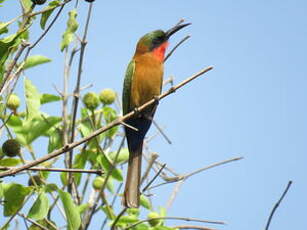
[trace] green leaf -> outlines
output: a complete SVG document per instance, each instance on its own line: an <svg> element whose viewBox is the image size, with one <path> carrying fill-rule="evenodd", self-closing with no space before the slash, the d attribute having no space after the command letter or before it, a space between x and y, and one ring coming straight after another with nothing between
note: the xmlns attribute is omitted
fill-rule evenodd
<svg viewBox="0 0 307 230"><path fill-rule="evenodd" d="M105 154L102 153L98 155L97 160L98 162L106 172L107 174L111 169L113 167L108 158ZM121 170L115 167L112 170L111 175L113 178L119 181L123 181L123 178Z"/></svg>
<svg viewBox="0 0 307 230"><path fill-rule="evenodd" d="M8 25L12 22L10 21L11 22L7 22L3 23L5 22L0 22L0 34L7 33L8 31L8 27L7 29Z"/></svg>
<svg viewBox="0 0 307 230"><path fill-rule="evenodd" d="M1 199L4 195L4 189L2 181L0 181L0 197Z"/></svg>
<svg viewBox="0 0 307 230"><path fill-rule="evenodd" d="M60 3L60 1L57 0L49 2L48 6L42 9L44 10L48 10L44 12L41 16L40 25L42 29L45 29L45 26L48 19L54 10Z"/></svg>
<svg viewBox="0 0 307 230"><path fill-rule="evenodd" d="M107 124L111 123L113 121L117 118L117 113L113 108L106 106L103 108L103 112L104 118ZM111 138L116 134L118 130L118 126L116 126L106 131L106 136L110 138Z"/></svg>
<svg viewBox="0 0 307 230"><path fill-rule="evenodd" d="M30 0L21 0L22 7L25 12L28 12L30 9L32 5L32 1Z"/></svg>
<svg viewBox="0 0 307 230"><path fill-rule="evenodd" d="M22 127L23 123L21 119L17 116L13 114L14 115L11 115L7 121L7 123L6 124L10 127Z"/></svg>
<svg viewBox="0 0 307 230"><path fill-rule="evenodd" d="M114 211L110 205L105 205L101 207L101 208L106 215L108 219L113 220L117 217L116 216L114 212Z"/></svg>
<svg viewBox="0 0 307 230"><path fill-rule="evenodd" d="M0 166L7 167L11 167L16 166L20 164L21 164L21 160L16 158L3 158L5 159L1 159L0 162Z"/></svg>
<svg viewBox="0 0 307 230"><path fill-rule="evenodd" d="M11 183L9 184L4 184L4 201L5 199L4 206L4 216L10 216L15 214L23 205L24 200L26 196L30 193L31 189L27 187L25 187L19 184Z"/></svg>
<svg viewBox="0 0 307 230"><path fill-rule="evenodd" d="M68 14L69 14L69 18L68 18L66 31L64 33L62 37L61 47L61 51L62 51L69 46L68 45L72 42L74 38L74 34L78 28L78 23L76 19L77 15L77 11L74 9L75 10L71 10Z"/></svg>
<svg viewBox="0 0 307 230"><path fill-rule="evenodd" d="M150 210L152 207L152 206L149 200L146 196L142 195L140 197L140 205L144 207L145 208Z"/></svg>
<svg viewBox="0 0 307 230"><path fill-rule="evenodd" d="M5 69L5 63L8 57L11 53L13 53L14 48L18 46L20 44L21 40L19 39L18 38L20 34L13 34L0 40L0 81L2 81L3 73Z"/></svg>
<svg viewBox="0 0 307 230"><path fill-rule="evenodd" d="M58 188L56 184L52 183L48 184L44 186L44 191L48 193L54 192L54 191L58 190Z"/></svg>
<svg viewBox="0 0 307 230"><path fill-rule="evenodd" d="M39 92L29 79L25 78L25 82L24 83L25 87L25 91L27 110L28 116L27 116L29 120L40 115L40 110L39 112L40 106L40 100L41 96Z"/></svg>
<svg viewBox="0 0 307 230"><path fill-rule="evenodd" d="M86 203L82 204L77 207L80 214L81 214L87 210L90 206L89 203Z"/></svg>
<svg viewBox="0 0 307 230"><path fill-rule="evenodd" d="M26 122L30 124L26 124L25 126L28 126L28 132L26 136L26 138L27 144L31 144L37 138L46 134L48 130L61 121L62 119L58 117L51 116L44 119L38 118L34 118L30 121Z"/></svg>
<svg viewBox="0 0 307 230"><path fill-rule="evenodd" d="M69 193L63 191L59 189L58 192L64 208L65 213L67 220L68 227L66 228L69 230L76 230L80 227L81 223L80 213L79 213L78 209L74 203Z"/></svg>
<svg viewBox="0 0 307 230"><path fill-rule="evenodd" d="M120 163L124 163L128 161L129 156L129 152L128 148L122 148L119 153L117 157L116 164ZM117 152L111 152L110 151L109 156L113 163L113 165L117 154Z"/></svg>
<svg viewBox="0 0 307 230"><path fill-rule="evenodd" d="M175 228L173 228L165 226L159 226L161 225L157 226L156 226L151 229L154 230L175 230Z"/></svg>
<svg viewBox="0 0 307 230"><path fill-rule="evenodd" d="M62 147L62 138L58 131L59 130L56 130L52 128L49 130L53 130L53 131L49 136L48 149L48 153L52 152L53 150L58 149L61 147Z"/></svg>
<svg viewBox="0 0 307 230"><path fill-rule="evenodd" d="M51 59L48 58L44 56L40 55L35 55L28 57L25 61L24 66L23 64L23 69L26 69L34 67L38 65L40 65L46 63L51 62Z"/></svg>
<svg viewBox="0 0 307 230"><path fill-rule="evenodd" d="M57 101L61 100L61 97L56 95L50 94L42 94L40 99L40 103L43 104L44 104Z"/></svg>
<svg viewBox="0 0 307 230"><path fill-rule="evenodd" d="M28 214L28 218L30 218L36 220L40 220L46 217L48 213L49 207L49 200L45 193L40 193L30 210Z"/></svg>
<svg viewBox="0 0 307 230"><path fill-rule="evenodd" d="M139 217L135 216L129 215L131 216L124 216L120 217L119 222L118 220L119 224L123 223L128 224L132 224L138 222L138 218Z"/></svg>

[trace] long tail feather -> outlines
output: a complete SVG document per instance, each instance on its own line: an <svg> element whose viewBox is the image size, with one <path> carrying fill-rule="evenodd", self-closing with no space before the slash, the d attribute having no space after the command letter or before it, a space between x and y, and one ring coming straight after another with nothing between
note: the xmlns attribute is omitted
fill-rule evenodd
<svg viewBox="0 0 307 230"><path fill-rule="evenodd" d="M132 150L130 153L128 165L128 169L126 182L123 199L123 203L125 207L131 208L135 208L139 207L140 193L139 187L140 187L141 170L142 158L142 149L143 143L141 143L139 147L132 152Z"/></svg>

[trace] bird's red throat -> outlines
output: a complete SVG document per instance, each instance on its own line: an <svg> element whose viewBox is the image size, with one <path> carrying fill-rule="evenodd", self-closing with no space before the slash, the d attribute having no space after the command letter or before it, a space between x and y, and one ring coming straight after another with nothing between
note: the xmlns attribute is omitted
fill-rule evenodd
<svg viewBox="0 0 307 230"><path fill-rule="evenodd" d="M162 62L164 61L165 53L166 50L169 44L167 41L163 43L158 47L153 50L153 54L158 60Z"/></svg>

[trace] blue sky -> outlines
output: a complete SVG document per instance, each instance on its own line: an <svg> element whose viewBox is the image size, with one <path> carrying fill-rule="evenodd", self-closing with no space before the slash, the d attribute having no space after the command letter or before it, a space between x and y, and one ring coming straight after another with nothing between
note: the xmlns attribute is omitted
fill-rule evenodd
<svg viewBox="0 0 307 230"><path fill-rule="evenodd" d="M206 66L213 65L214 69L161 102L156 115L156 121L165 128L165 132L174 143L169 146L162 137L155 138L150 145L151 149L160 154L160 159L178 172L185 173L212 163L243 155L244 160L210 170L192 177L185 182L172 207L167 214L171 216L186 216L198 218L222 220L227 222L227 226L218 228L232 230L263 229L273 205L279 198L288 181L293 179L293 185L274 217L270 229L307 229L305 215L307 210L306 151L307 128L306 95L307 76L306 61L307 45L306 41L307 31L307 1L198 1L194 0L186 1L104 1L96 0L90 25L82 85L95 84L89 91L99 91L103 88L112 88L121 94L123 78L126 66L133 54L138 38L149 31L157 29L168 29L182 18L193 24L172 38L170 47L188 34L192 36L186 43L182 45L165 65L165 77L174 76L176 84ZM59 45L65 26L67 14L60 16L59 23L51 31L49 36L31 53L44 55L54 59L52 63L27 71L26 75L44 92L56 93L52 84L62 86L63 56L60 52ZM0 8L0 21L6 21L17 15L17 7L13 1L7 0L4 7ZM165 205L174 185L168 185L156 191L154 199L156 204ZM79 7L78 21L84 22L87 4L82 2ZM61 107L58 103L44 110L52 114ZM38 26L34 26L32 40L42 32ZM69 4L65 11L72 9L73 4ZM152 126L151 135L157 131ZM17 88L21 92L22 84Z"/></svg>

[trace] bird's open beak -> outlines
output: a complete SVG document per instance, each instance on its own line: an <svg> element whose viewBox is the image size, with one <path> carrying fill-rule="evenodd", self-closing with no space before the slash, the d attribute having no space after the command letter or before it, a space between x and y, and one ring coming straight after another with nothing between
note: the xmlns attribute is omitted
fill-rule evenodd
<svg viewBox="0 0 307 230"><path fill-rule="evenodd" d="M166 32L166 38L168 39L175 33L185 27L189 25L191 25L191 23L187 23L183 24L178 24L172 28L167 31Z"/></svg>

